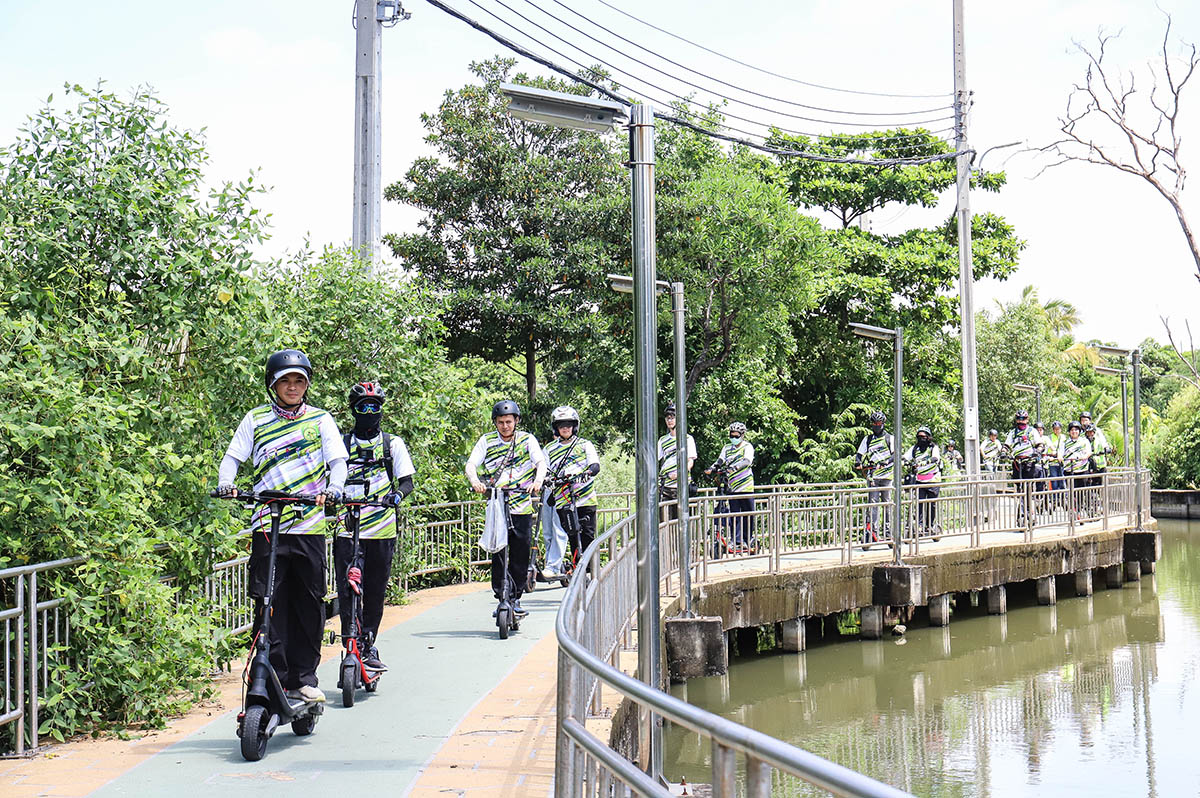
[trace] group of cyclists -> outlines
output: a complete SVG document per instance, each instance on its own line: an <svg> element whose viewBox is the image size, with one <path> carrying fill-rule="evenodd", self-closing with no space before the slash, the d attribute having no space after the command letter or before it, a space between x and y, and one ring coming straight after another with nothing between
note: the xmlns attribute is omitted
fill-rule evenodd
<svg viewBox="0 0 1200 798"><path fill-rule="evenodd" d="M1030 423L1028 411L1020 410L1014 414L1013 426L1002 441L997 429L990 429L986 440L980 445L980 465L985 473L1000 473L1010 466L1012 479L1046 481L1033 483L1042 491L1064 491L1067 477L1071 477L1078 488L1099 485L1113 450L1103 432L1093 423L1091 413L1083 410L1078 420L1069 422L1064 435L1062 422L1051 423L1052 433L1045 434L1043 422ZM876 410L869 416L869 430L860 443L855 455L855 466L863 475L869 487L865 542L873 542L887 536L886 515L880 510L891 494L894 476L895 443L891 434L885 431L886 416ZM963 467L963 457L949 441L944 452L934 441L930 427L922 425L917 429L914 446L901 453L903 482L917 485L919 534L937 534L937 503L944 470L948 465Z"/></svg>

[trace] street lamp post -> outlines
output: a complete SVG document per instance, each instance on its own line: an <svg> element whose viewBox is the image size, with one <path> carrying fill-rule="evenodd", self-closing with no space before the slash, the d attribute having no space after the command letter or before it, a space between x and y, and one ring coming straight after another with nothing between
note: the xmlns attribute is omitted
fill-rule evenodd
<svg viewBox="0 0 1200 798"><path fill-rule="evenodd" d="M1130 462L1130 445L1129 436L1127 394L1127 382L1128 372L1125 368L1117 369L1095 365L1094 370L1098 373L1120 377L1121 387L1122 419L1123 465L1128 466Z"/></svg>
<svg viewBox="0 0 1200 798"><path fill-rule="evenodd" d="M1035 396L1035 422L1041 422L1040 401L1041 387L1036 385L1018 384L1013 384L1013 388L1022 392L1032 392Z"/></svg>
<svg viewBox="0 0 1200 798"><path fill-rule="evenodd" d="M1126 349L1109 346L1098 346L1097 350L1100 354L1130 359L1132 366L1133 394L1134 463L1135 473L1135 498L1137 525L1137 529L1141 530L1143 509L1142 490L1141 432L1140 393L1140 366L1141 356L1140 349Z"/></svg>
<svg viewBox="0 0 1200 798"><path fill-rule="evenodd" d="M683 283L658 280L655 287L659 293L670 293L672 300L672 320L674 347L674 373L676 416L676 442L677 472L680 476L677 483L678 521L680 530L677 555L679 562L681 584L680 588L683 599L683 617L692 617L691 572L690 554L691 550L689 505L688 464L686 400L685 303ZM632 277L608 273L607 277L613 290L630 294L634 291Z"/></svg>
<svg viewBox="0 0 1200 798"><path fill-rule="evenodd" d="M634 318L635 426L636 472L635 480L637 577L638 671L640 679L654 689L661 689L661 654L659 604L658 503L656 441L656 335L655 290L656 250L654 172L654 114L651 105L637 102L630 110L629 125L632 184L632 233ZM626 120L624 104L513 84L501 84L500 89L509 98L509 113L521 119L561 127L605 133ZM639 720L646 753L645 772L652 778L661 782L663 749L661 719L644 709ZM571 766L561 749L556 761L556 778L569 776Z"/></svg>
<svg viewBox="0 0 1200 798"><path fill-rule="evenodd" d="M893 435L895 443L893 461L894 518L892 526L893 560L896 566L902 565L901 546L903 538L902 509L902 396L903 374L903 334L901 326L891 329L856 323L849 324L855 335L868 339L892 341L894 351L894 402Z"/></svg>

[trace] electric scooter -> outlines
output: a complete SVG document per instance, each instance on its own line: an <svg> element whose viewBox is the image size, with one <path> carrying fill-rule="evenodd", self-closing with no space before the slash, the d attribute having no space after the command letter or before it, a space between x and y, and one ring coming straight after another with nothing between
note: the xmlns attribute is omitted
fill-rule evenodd
<svg viewBox="0 0 1200 798"><path fill-rule="evenodd" d="M260 624L253 641L253 654L243 679L246 688L243 698L243 707L237 718L241 754L248 761L259 761L265 754L268 741L281 723L290 723L295 734L302 737L311 734L324 708L322 704L289 697L270 662L270 636L278 538L284 507L289 504L316 505L317 496L285 493L281 491L261 491L251 494L239 494L223 497L214 492L210 495L216 498L227 498L267 505L270 516L268 571Z"/></svg>
<svg viewBox="0 0 1200 798"><path fill-rule="evenodd" d="M548 485L546 489L552 497L563 485L573 485L568 500L568 510L566 527L564 529L568 537L569 545L574 542L574 549L565 552L562 563L563 569L561 573L550 579L543 577L531 560L529 579L526 590L531 593L537 582L551 582L556 581L563 587L567 586L581 551L579 549L579 540L580 526L573 489L574 479L578 474L567 476L553 476L548 478ZM557 516L558 511L555 504L551 504L551 511ZM542 524L541 515L539 511L537 523ZM537 535L539 529L535 528L535 540L540 540Z"/></svg>
<svg viewBox="0 0 1200 798"><path fill-rule="evenodd" d="M509 547L506 543L503 549L503 572L501 595L495 614L499 637L503 640L508 638L510 631L519 631L519 619L513 609L510 588L509 565ZM499 494L504 508L504 517L507 529L507 534L511 536L514 529L506 495L512 489L504 488L497 488L493 486L488 488L488 494L489 500Z"/></svg>
<svg viewBox="0 0 1200 798"><path fill-rule="evenodd" d="M342 705L348 708L354 706L356 689L361 687L369 693L376 692L383 673L366 667L364 659L374 643L374 635L363 628L361 570L358 564L361 558L360 535L360 516L362 507L381 507L390 506L378 501L343 498L341 503L346 509L345 524L352 537L352 551L346 574L349 590L351 628L349 634L341 636L345 653L339 669L338 687L342 692ZM367 480L347 480L347 486L356 482L367 485Z"/></svg>

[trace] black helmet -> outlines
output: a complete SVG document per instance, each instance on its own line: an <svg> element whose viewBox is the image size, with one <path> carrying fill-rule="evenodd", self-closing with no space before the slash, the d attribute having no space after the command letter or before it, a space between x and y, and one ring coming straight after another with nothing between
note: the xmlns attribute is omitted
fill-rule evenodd
<svg viewBox="0 0 1200 798"><path fill-rule="evenodd" d="M886 422L886 416L880 411L877 410L872 412L869 418L869 422L873 425L878 424L882 424Z"/></svg>
<svg viewBox="0 0 1200 798"><path fill-rule="evenodd" d="M1024 410L1019 410L1015 413L1014 420L1015 422L1024 420L1024 421L1028 422L1029 416L1028 412Z"/></svg>
<svg viewBox="0 0 1200 798"><path fill-rule="evenodd" d="M919 436L923 433L928 437L932 438L932 434L931 429L927 426L922 425L916 430L916 435Z"/></svg>
<svg viewBox="0 0 1200 798"><path fill-rule="evenodd" d="M513 415L519 420L521 416L519 406L513 400L503 400L496 403L492 410L491 418L494 422L498 417L505 415Z"/></svg>
<svg viewBox="0 0 1200 798"><path fill-rule="evenodd" d="M348 405L352 410L356 410L361 400L375 400L380 409L372 412L381 412L382 406L386 396L383 386L376 382L362 382L352 386L348 393Z"/></svg>
<svg viewBox="0 0 1200 798"><path fill-rule="evenodd" d="M669 402L666 406L664 410L664 416L672 416L676 415L676 406L674 402Z"/></svg>
<svg viewBox="0 0 1200 798"><path fill-rule="evenodd" d="M1084 434L1095 433L1097 429L1096 425L1089 423L1084 428Z"/></svg>
<svg viewBox="0 0 1200 798"><path fill-rule="evenodd" d="M1052 429L1055 428L1061 429L1063 425L1060 421L1056 420L1052 422L1051 427Z"/></svg>
<svg viewBox="0 0 1200 798"><path fill-rule="evenodd" d="M271 354L266 362L264 378L266 386L269 390L279 378L289 373L303 373L311 383L312 368L308 357L301 351L294 349L284 349Z"/></svg>
<svg viewBox="0 0 1200 798"><path fill-rule="evenodd" d="M1082 431L1082 425L1077 421L1073 420L1068 423L1068 432L1072 429L1077 429Z"/></svg>
<svg viewBox="0 0 1200 798"><path fill-rule="evenodd" d="M1081 419L1085 418L1091 420L1093 415L1088 411L1081 411L1079 418Z"/></svg>

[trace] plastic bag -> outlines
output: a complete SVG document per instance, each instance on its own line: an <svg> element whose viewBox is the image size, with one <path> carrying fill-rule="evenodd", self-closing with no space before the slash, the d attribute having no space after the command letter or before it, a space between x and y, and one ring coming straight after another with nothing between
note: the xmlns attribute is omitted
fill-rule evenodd
<svg viewBox="0 0 1200 798"><path fill-rule="evenodd" d="M483 532L478 542L479 547L485 551L493 554L504 549L508 543L508 537L507 520L505 514L504 499L498 490L487 501L485 524Z"/></svg>

